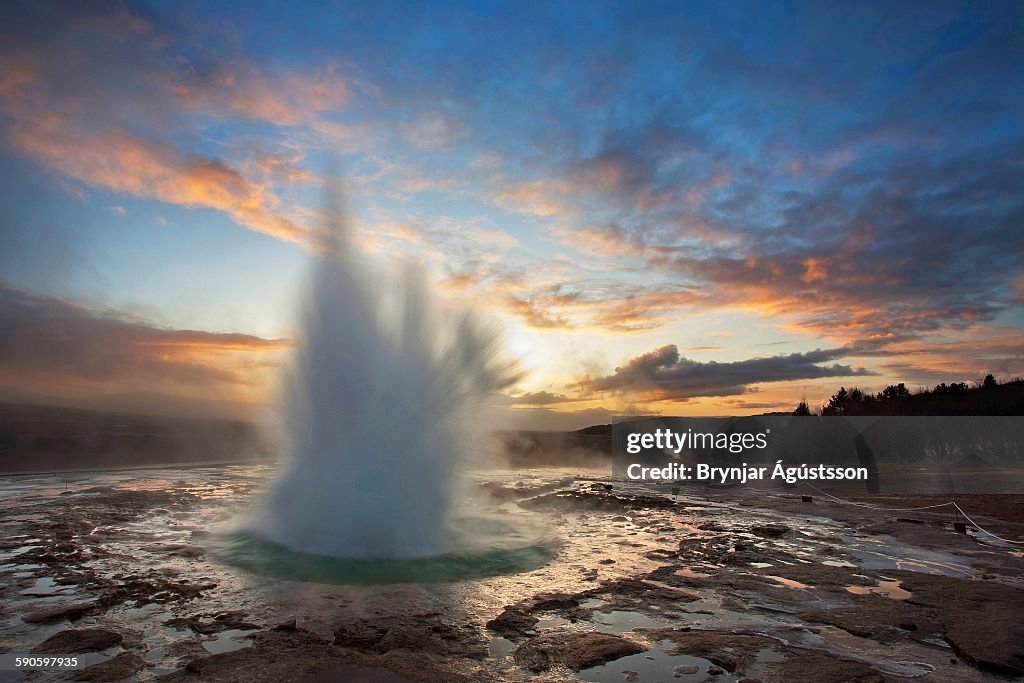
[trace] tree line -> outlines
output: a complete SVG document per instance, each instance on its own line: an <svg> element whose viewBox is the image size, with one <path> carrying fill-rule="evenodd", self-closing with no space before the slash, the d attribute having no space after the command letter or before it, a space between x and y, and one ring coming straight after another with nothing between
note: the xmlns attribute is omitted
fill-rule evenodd
<svg viewBox="0 0 1024 683"><path fill-rule="evenodd" d="M874 394L857 387L842 387L817 409L812 409L806 400L802 400L793 412L793 416L874 416L897 415L1024 415L1024 378L1017 377L1002 383L998 382L992 373L970 386L966 382L942 383L936 385L933 389L922 388L912 393L904 383L892 384Z"/></svg>

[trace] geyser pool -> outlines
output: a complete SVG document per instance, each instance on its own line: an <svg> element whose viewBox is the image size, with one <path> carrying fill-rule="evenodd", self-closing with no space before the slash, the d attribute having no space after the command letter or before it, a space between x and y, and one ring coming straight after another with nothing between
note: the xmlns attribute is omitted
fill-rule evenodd
<svg viewBox="0 0 1024 683"><path fill-rule="evenodd" d="M324 581L328 574L343 581L369 574L420 579L459 578L476 562L489 573L535 564L550 544L478 517L467 518L455 503L464 497L460 475L469 458L472 429L479 429L477 411L486 398L512 381L511 367L500 359L497 334L469 313L442 312L429 293L427 281L409 266L387 274L361 266L348 250L338 215L314 261L311 286L303 304L294 359L284 386L288 458L257 511L238 533L224 539L221 555L251 568L294 575L303 566Z"/></svg>
<svg viewBox="0 0 1024 683"><path fill-rule="evenodd" d="M409 582L442 582L477 579L497 575L533 570L548 563L559 544L554 538L543 535L538 529L517 524L513 525L491 517L469 517L455 520L450 526L445 549L435 555L411 557L340 557L300 552L267 540L253 533L240 532L220 537L212 549L215 555L257 574L324 583L357 584L383 584Z"/></svg>

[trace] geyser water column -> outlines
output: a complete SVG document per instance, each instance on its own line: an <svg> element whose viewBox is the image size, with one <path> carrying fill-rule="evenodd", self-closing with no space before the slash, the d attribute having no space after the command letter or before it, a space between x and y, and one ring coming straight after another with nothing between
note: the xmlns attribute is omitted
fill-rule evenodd
<svg viewBox="0 0 1024 683"><path fill-rule="evenodd" d="M511 381L510 367L499 359L498 336L469 313L443 312L430 294L427 281L412 267L372 271L358 263L347 242L343 214L337 207L329 212L331 225L314 261L310 287L302 306L294 359L284 385L288 459L249 528L250 534L300 553L347 558L405 558L441 555L457 548L456 531L452 527L457 480L468 453L467 435L474 411L487 396Z"/></svg>

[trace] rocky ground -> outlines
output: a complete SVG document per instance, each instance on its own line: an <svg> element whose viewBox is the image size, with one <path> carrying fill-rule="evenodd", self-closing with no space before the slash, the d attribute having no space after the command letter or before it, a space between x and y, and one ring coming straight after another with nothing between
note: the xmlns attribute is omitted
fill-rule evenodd
<svg viewBox="0 0 1024 683"><path fill-rule="evenodd" d="M563 546L548 566L522 574L442 585L336 586L257 577L215 561L208 552L215 530L258 490L265 472L228 468L164 479L81 480L63 490L51 480L19 480L0 497L0 652L79 655L82 666L74 671L0 672L10 680L329 681L873 681L989 681L1024 676L1024 553L979 535L956 533L950 511L886 512L847 505L816 495L806 503L798 493L645 492L588 480L538 475L523 483L491 482L485 487L497 512L544 522L563 538ZM978 522L1014 539L1024 533L1024 495L959 500ZM877 500L884 507L913 507L914 500Z"/></svg>

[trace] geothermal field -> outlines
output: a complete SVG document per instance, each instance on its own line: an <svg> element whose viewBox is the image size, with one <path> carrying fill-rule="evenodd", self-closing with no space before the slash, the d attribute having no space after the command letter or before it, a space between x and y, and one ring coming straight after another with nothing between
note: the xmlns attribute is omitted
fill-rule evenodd
<svg viewBox="0 0 1024 683"><path fill-rule="evenodd" d="M816 495L809 504L796 493L709 493L701 490L655 493L608 480L606 471L545 469L473 471L467 478L481 517L503 520L506 537L490 541L510 551L488 559L479 549L433 561L311 562L240 548L231 535L238 512L255 504L274 478L271 466L230 466L7 477L1 482L0 647L10 655L76 655L81 666L75 671L4 672L5 680L338 681L894 681L915 678L937 681L993 681L1021 675L1024 657L1022 553L973 530L956 534L947 513L877 511L846 505ZM989 497L975 502L978 521L1011 538L1024 529L1021 497ZM874 500L878 504L908 508L907 500Z"/></svg>

